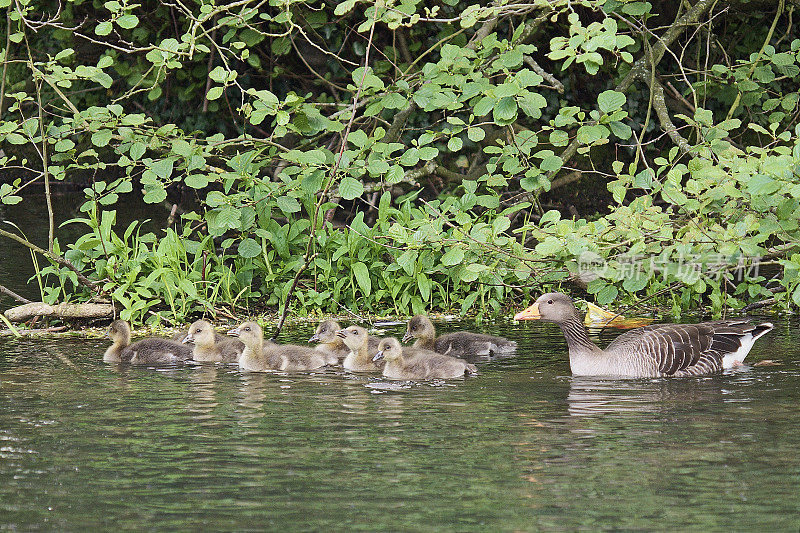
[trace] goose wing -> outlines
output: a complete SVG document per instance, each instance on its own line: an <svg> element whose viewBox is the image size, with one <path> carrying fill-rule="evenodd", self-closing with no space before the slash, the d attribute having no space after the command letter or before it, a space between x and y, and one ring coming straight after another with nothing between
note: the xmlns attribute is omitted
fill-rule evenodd
<svg viewBox="0 0 800 533"><path fill-rule="evenodd" d="M660 373L667 375L698 375L716 372L723 368L723 358L727 355L739 352L743 345L743 340L752 338L755 330L761 327L752 325L748 319L708 322L696 324L673 324L646 326L620 336L607 347L606 351L628 353L632 357L646 357L654 360Z"/></svg>

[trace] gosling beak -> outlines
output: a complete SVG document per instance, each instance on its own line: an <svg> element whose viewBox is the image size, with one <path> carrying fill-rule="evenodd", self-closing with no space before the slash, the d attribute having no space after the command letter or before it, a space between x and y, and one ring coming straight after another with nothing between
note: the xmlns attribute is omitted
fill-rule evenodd
<svg viewBox="0 0 800 533"><path fill-rule="evenodd" d="M239 328L234 328L236 329L229 330L227 333L227 335L235 337L238 337L240 334Z"/></svg>
<svg viewBox="0 0 800 533"><path fill-rule="evenodd" d="M384 356L383 350L379 351L378 351L372 359L373 362L376 362L381 360L385 357Z"/></svg>
<svg viewBox="0 0 800 533"><path fill-rule="evenodd" d="M538 320L542 318L539 309L539 303L534 303L533 305L522 311L516 314L514 317L515 320Z"/></svg>
<svg viewBox="0 0 800 533"><path fill-rule="evenodd" d="M336 332L336 336L341 338L344 339L347 337L347 332L344 330L340 330Z"/></svg>
<svg viewBox="0 0 800 533"><path fill-rule="evenodd" d="M193 338L191 334L187 334L181 341L182 344L193 342Z"/></svg>
<svg viewBox="0 0 800 533"><path fill-rule="evenodd" d="M319 335L315 333L310 339L309 337L308 343L319 342Z"/></svg>
<svg viewBox="0 0 800 533"><path fill-rule="evenodd" d="M402 340L403 343L410 341L412 338L413 340L413 335L409 332L407 331L403 337Z"/></svg>

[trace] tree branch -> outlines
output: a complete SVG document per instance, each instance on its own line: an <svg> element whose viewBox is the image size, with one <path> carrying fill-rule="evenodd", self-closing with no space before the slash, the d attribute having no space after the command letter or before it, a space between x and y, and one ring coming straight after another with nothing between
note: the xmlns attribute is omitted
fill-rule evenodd
<svg viewBox="0 0 800 533"><path fill-rule="evenodd" d="M85 286L94 292L99 294L103 292L99 285L85 277L78 268L74 266L71 262L51 251L42 248L13 233L0 229L0 235L4 236L17 242L25 246L31 250L42 255L55 262L73 271L76 275L78 280Z"/></svg>
<svg viewBox="0 0 800 533"><path fill-rule="evenodd" d="M21 303L26 304L32 303L32 301L25 298L19 295L13 291L2 285L0 285L0 293L6 294L8 296Z"/></svg>
<svg viewBox="0 0 800 533"><path fill-rule="evenodd" d="M658 80L646 76L646 80L651 89L653 97L652 100L652 106L656 113L663 129L674 143L678 146L682 153L686 154L690 151L691 146L687 140L679 133L670 116L666 104L664 90Z"/></svg>

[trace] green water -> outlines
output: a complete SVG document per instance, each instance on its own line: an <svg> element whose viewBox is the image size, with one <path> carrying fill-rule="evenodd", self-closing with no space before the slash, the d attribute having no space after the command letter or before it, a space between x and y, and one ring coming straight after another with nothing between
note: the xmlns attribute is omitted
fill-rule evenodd
<svg viewBox="0 0 800 533"><path fill-rule="evenodd" d="M797 531L800 524L800 357L796 321L779 320L775 331L757 343L747 362L774 359L781 365L754 367L707 378L625 380L571 379L563 339L554 327L538 323L473 325L520 341L518 358L481 364L479 377L445 383L394 384L376 377L329 371L305 375L245 374L230 366L194 366L166 369L122 368L100 362L104 341L66 340L45 341L0 339L0 529L38 529L55 530L178 529L540 531L616 529ZM300 327L289 333L295 342L309 337L311 327ZM401 336L403 326L391 326L386 333Z"/></svg>

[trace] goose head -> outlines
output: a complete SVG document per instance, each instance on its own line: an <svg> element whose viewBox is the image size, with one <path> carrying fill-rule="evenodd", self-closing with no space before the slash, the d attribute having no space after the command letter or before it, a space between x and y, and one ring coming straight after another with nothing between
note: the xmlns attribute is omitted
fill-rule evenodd
<svg viewBox="0 0 800 533"><path fill-rule="evenodd" d="M337 332L342 329L338 322L334 320L325 320L318 325L313 336L307 341L310 343L314 342L323 343L334 343L339 340L336 335Z"/></svg>
<svg viewBox="0 0 800 533"><path fill-rule="evenodd" d="M578 313L571 298L565 294L559 293L548 293L539 297L534 304L514 316L514 320L539 320L561 324L579 317Z"/></svg>
<svg viewBox="0 0 800 533"><path fill-rule="evenodd" d="M109 339L115 344L126 346L130 344L131 332L131 328L127 321L121 320L116 320L109 326L108 335Z"/></svg>
<svg viewBox="0 0 800 533"><path fill-rule="evenodd" d="M388 362L398 359L402 357L402 348L399 341L392 337L381 339L378 347L378 351L375 355L372 360L376 362L384 359Z"/></svg>
<svg viewBox="0 0 800 533"><path fill-rule="evenodd" d="M259 348L263 343L263 330L256 322L245 322L238 327L227 332L228 335L237 337L249 348Z"/></svg>
<svg viewBox="0 0 800 533"><path fill-rule="evenodd" d="M415 338L435 338L435 329L433 324L427 316L423 315L415 315L408 323L407 330L401 341L406 342Z"/></svg>
<svg viewBox="0 0 800 533"><path fill-rule="evenodd" d="M347 347L354 352L363 346L366 347L368 340L368 332L363 327L357 326L350 326L350 327L337 331L336 336L342 339Z"/></svg>
<svg viewBox="0 0 800 533"><path fill-rule="evenodd" d="M215 333L210 323L204 320L198 320L192 324L189 328L188 334L180 341L183 343L193 343L197 346L207 347L215 345Z"/></svg>

